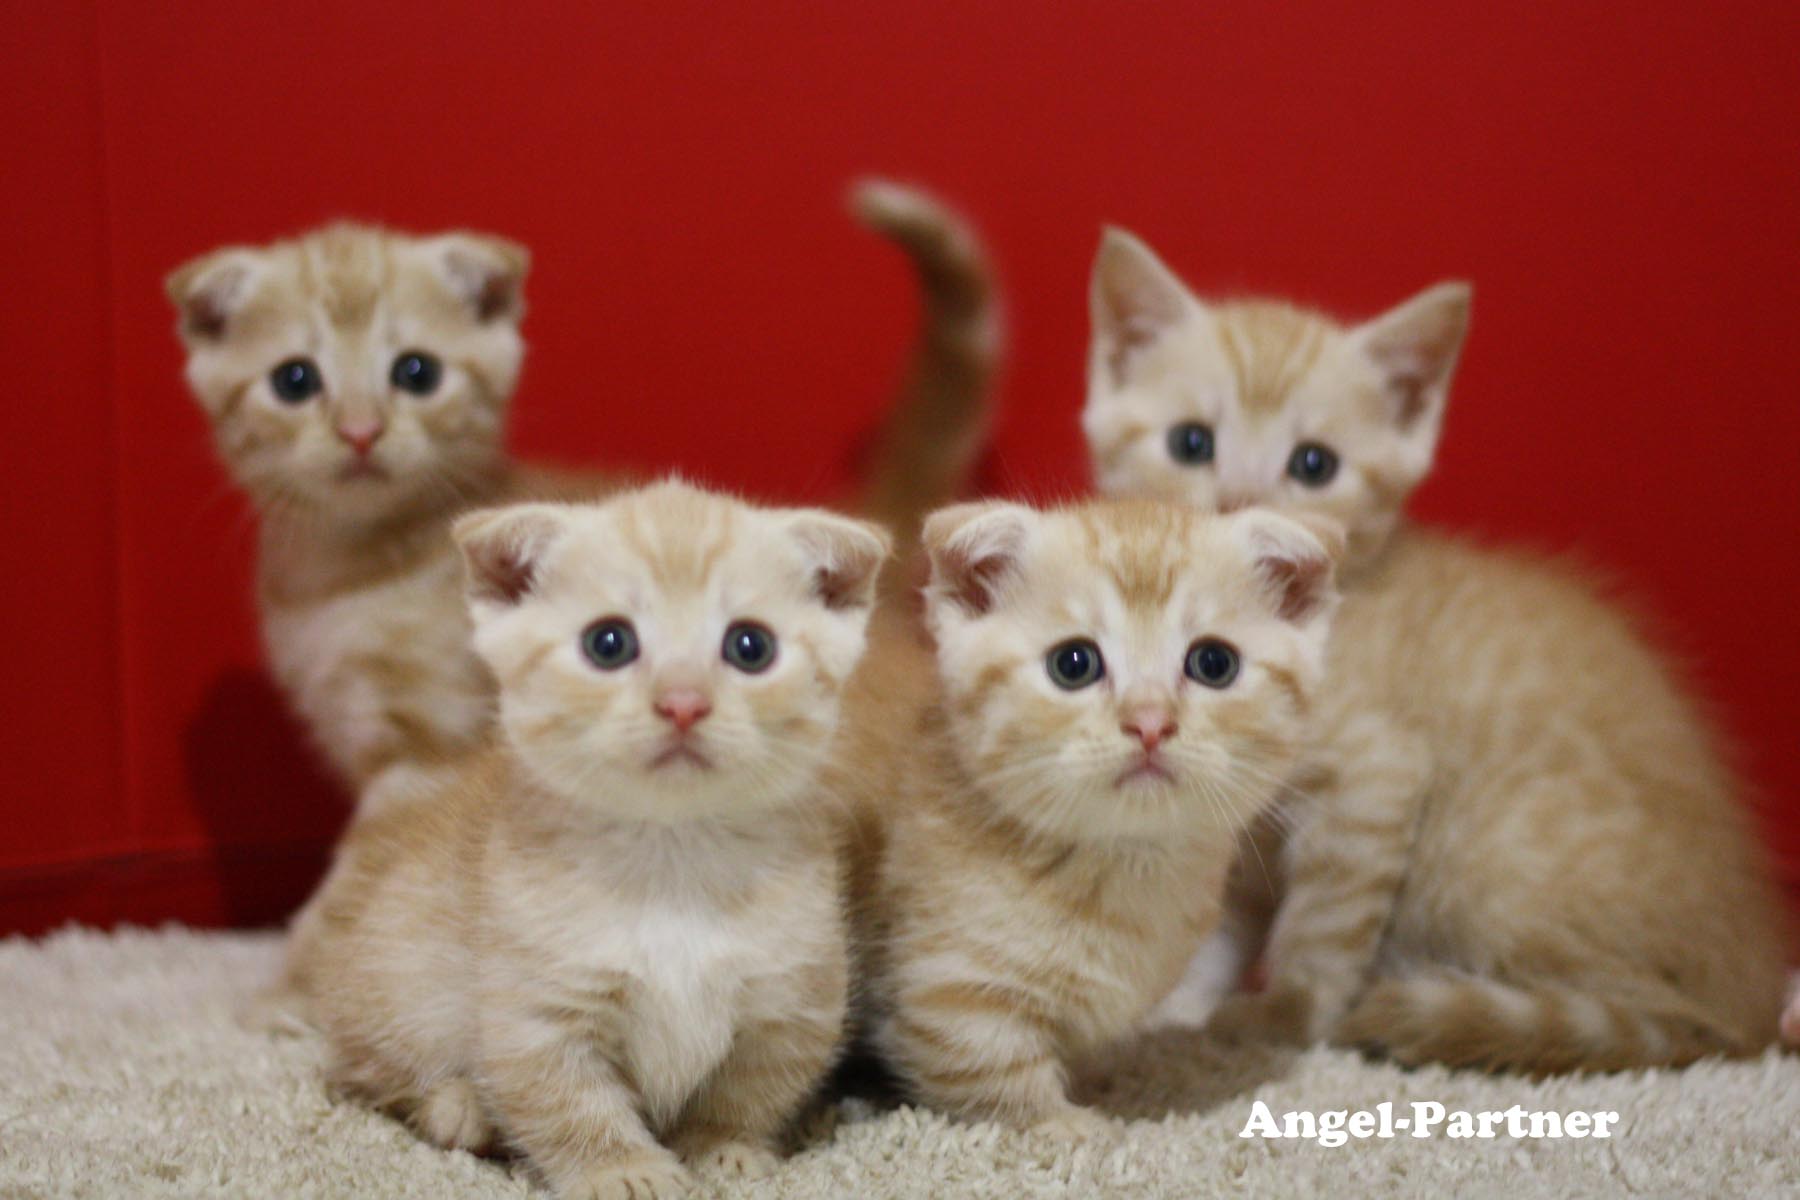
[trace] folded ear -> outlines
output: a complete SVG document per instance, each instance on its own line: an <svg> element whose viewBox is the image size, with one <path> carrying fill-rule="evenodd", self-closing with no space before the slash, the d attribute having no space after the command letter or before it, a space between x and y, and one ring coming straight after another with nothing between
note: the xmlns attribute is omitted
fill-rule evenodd
<svg viewBox="0 0 1800 1200"><path fill-rule="evenodd" d="M877 577L892 548L891 536L879 526L818 510L802 510L789 518L788 529L799 544L811 572L814 595L830 610L869 608L874 602Z"/></svg>
<svg viewBox="0 0 1800 1200"><path fill-rule="evenodd" d="M450 534L463 554L466 574L466 594L472 607L479 605L516 606L538 583L538 571L546 551L569 526L568 508L551 504L524 504L474 511L456 520Z"/></svg>
<svg viewBox="0 0 1800 1200"><path fill-rule="evenodd" d="M1116 227L1105 228L1091 275L1090 292L1091 341L1090 360L1095 369L1103 368L1114 387L1123 383L1132 353L1154 341L1161 334L1199 310L1201 306L1175 274L1137 236Z"/></svg>
<svg viewBox="0 0 1800 1200"><path fill-rule="evenodd" d="M193 259L170 273L165 280L165 289L180 314L179 332L188 342L217 340L224 335L231 317L240 309L248 297L260 263L259 252L248 248L229 247Z"/></svg>
<svg viewBox="0 0 1800 1200"><path fill-rule="evenodd" d="M1336 603L1335 569L1343 554L1346 540L1343 528L1329 518L1310 514L1296 517L1253 508L1226 518L1234 523L1277 617L1300 625L1327 611Z"/></svg>
<svg viewBox="0 0 1800 1200"><path fill-rule="evenodd" d="M1006 502L979 502L952 506L929 515L924 525L921 538L930 560L931 571L926 593L928 606L934 609L947 601L969 616L980 616L992 610L1003 582L1016 571L1036 514L1024 506Z"/></svg>
<svg viewBox="0 0 1800 1200"><path fill-rule="evenodd" d="M529 268L530 253L523 245L495 236L460 232L441 235L430 240L430 245L453 289L463 298L479 321L505 320L516 323L523 317L522 284Z"/></svg>
<svg viewBox="0 0 1800 1200"><path fill-rule="evenodd" d="M1424 416L1441 412L1467 330L1472 302L1472 287L1464 282L1454 281L1437 284L1352 331L1352 335L1384 374L1396 402L1396 420L1402 429L1410 429Z"/></svg>

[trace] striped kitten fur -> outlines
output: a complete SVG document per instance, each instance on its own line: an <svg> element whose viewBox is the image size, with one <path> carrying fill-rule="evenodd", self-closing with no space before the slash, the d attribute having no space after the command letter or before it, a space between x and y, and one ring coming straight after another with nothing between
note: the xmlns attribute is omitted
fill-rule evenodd
<svg viewBox="0 0 1800 1200"><path fill-rule="evenodd" d="M1291 764L1321 664L1332 605L1330 537L1268 512L1211 518L1172 506L1104 502L1042 513L1011 503L962 505L933 515L924 528L932 576L925 595L936 661L905 630L883 628L852 696L849 794L861 798L856 883L864 1039L922 1102L956 1115L1066 1136L1095 1130L1101 1120L1068 1098L1069 1071L1130 1029L1171 986L1216 917L1237 838L1265 806Z"/></svg>
<svg viewBox="0 0 1800 1200"><path fill-rule="evenodd" d="M1570 569L1518 554L1484 550L1404 524L1401 506L1430 468L1469 313L1469 288L1442 283L1373 321L1350 327L1278 302L1202 303L1135 237L1112 230L1102 243L1093 278L1090 389L1084 424L1102 491L1224 510L1251 503L1338 519L1350 530L1344 594L1307 758L1279 815L1240 862L1232 912L1162 1015L1189 1024L1204 1019L1266 945L1271 986L1260 996L1235 995L1211 1019L1219 1032L1268 1033L1378 1048L1399 1060L1542 1072L1683 1063L1707 1054L1752 1054L1774 1038L1782 991L1783 909L1701 708L1621 611Z"/></svg>
<svg viewBox="0 0 1800 1200"><path fill-rule="evenodd" d="M874 526L816 510L761 509L668 483L593 506L531 504L472 513L455 524L455 539L467 561L475 646L500 683L497 745L423 787L414 781L353 824L296 950L295 977L329 1043L332 1082L405 1118L427 1139L448 1147L507 1146L523 1154L558 1196L653 1200L686 1192L691 1165L746 1178L773 1169L778 1136L833 1064L843 1033L849 964L838 819L819 778L834 745L843 687L858 661L888 538Z"/></svg>
<svg viewBox="0 0 1800 1200"><path fill-rule="evenodd" d="M523 358L521 290L529 259L522 245L466 232L419 237L343 223L267 246L223 248L180 267L167 281L188 355L186 377L211 422L220 455L260 511L259 599L266 650L277 681L338 773L367 797L387 794L363 786L391 765L443 761L480 745L491 717L492 680L468 645L458 557L446 534L460 512L511 500L595 498L622 484L618 477L543 470L511 461L503 446L506 417ZM864 502L869 515L905 531L958 488L972 465L997 343L996 324L982 248L962 220L923 192L873 181L858 192L858 214L909 254L920 276L927 312L907 384L874 448ZM934 440L918 435L922 421L937 432Z"/></svg>

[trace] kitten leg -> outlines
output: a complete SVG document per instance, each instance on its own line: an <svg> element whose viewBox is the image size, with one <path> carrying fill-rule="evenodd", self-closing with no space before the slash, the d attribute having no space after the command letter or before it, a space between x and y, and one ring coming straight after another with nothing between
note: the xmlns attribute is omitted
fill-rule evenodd
<svg viewBox="0 0 1800 1200"><path fill-rule="evenodd" d="M663 1200L688 1193L692 1180L675 1156L656 1142L639 1115L634 1095L591 1039L566 1024L518 1013L491 1015L481 1028L482 1090L499 1125L535 1165L559 1200Z"/></svg>
<svg viewBox="0 0 1800 1200"><path fill-rule="evenodd" d="M888 1022L882 1039L884 1056L899 1068L920 1100L932 1107L966 1119L995 1121L1019 1129L1035 1130L1066 1140L1098 1135L1110 1128L1102 1116L1070 1101L1056 1030L1028 995L1002 985L961 980L926 986L903 998L896 1015Z"/></svg>
<svg viewBox="0 0 1800 1200"><path fill-rule="evenodd" d="M1411 856L1419 812L1430 777L1430 758L1423 741L1374 718L1365 718L1333 741L1341 756L1328 790L1307 805L1299 827L1289 841L1285 861L1287 893L1275 917L1269 945L1269 986L1262 994L1229 997L1220 1007L1210 1028L1223 1036L1314 1042L1329 1035L1367 984Z"/></svg>
<svg viewBox="0 0 1800 1200"><path fill-rule="evenodd" d="M686 1108L671 1140L672 1147L692 1166L715 1170L736 1178L755 1179L773 1172L779 1164L777 1138L830 1071L844 1034L842 1006L833 1014L823 1012L756 1022L739 1029L729 1054Z"/></svg>
<svg viewBox="0 0 1800 1200"><path fill-rule="evenodd" d="M1201 945L1176 987L1144 1021L1147 1028L1201 1029L1225 998L1240 987L1246 973L1262 953L1269 934L1279 894L1278 870L1283 846L1283 815L1269 812L1241 837L1239 852L1229 877L1220 923Z"/></svg>

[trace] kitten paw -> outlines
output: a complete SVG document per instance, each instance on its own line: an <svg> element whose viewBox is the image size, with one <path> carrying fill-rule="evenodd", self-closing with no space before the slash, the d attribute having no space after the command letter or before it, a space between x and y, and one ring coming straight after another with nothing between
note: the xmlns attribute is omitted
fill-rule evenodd
<svg viewBox="0 0 1800 1200"><path fill-rule="evenodd" d="M256 994L237 1011L237 1018L240 1025L249 1032L288 1037L303 1036L314 1031L307 1014L307 998L300 990L284 986L275 986Z"/></svg>
<svg viewBox="0 0 1800 1200"><path fill-rule="evenodd" d="M729 1179L753 1180L763 1178L775 1172L781 1163L779 1157L766 1147L748 1141L732 1140L716 1140L683 1148L683 1159L693 1168L704 1173L721 1175Z"/></svg>
<svg viewBox="0 0 1800 1200"><path fill-rule="evenodd" d="M560 1200L672 1200L687 1195L693 1187L693 1177L670 1154L660 1152L638 1155L623 1160L615 1159L589 1168L569 1187L558 1189Z"/></svg>
<svg viewBox="0 0 1800 1200"><path fill-rule="evenodd" d="M1310 996L1297 989L1275 987L1261 993L1240 993L1228 997L1218 1005L1204 1028L1208 1035L1227 1043L1271 1042L1283 1044L1305 1044L1315 1040Z"/></svg>
<svg viewBox="0 0 1800 1200"><path fill-rule="evenodd" d="M465 1079L452 1079L438 1085L428 1093L413 1114L412 1123L422 1137L446 1149L459 1149L478 1154L485 1152L492 1144L494 1133L473 1085Z"/></svg>
<svg viewBox="0 0 1800 1200"><path fill-rule="evenodd" d="M1067 1145L1090 1143L1110 1143L1118 1140L1119 1131L1111 1121L1092 1109L1075 1106L1070 1107L1038 1122L1029 1127L1029 1134Z"/></svg>

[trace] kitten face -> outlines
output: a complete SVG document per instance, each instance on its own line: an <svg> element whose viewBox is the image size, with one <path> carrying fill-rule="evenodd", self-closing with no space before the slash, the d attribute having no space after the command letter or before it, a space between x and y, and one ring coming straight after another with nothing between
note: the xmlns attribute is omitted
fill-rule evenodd
<svg viewBox="0 0 1800 1200"><path fill-rule="evenodd" d="M172 273L166 285L181 314L180 333L189 352L186 376L214 426L219 452L240 482L265 509L298 510L328 520L370 521L421 504L447 504L500 461L504 416L522 361L520 288L529 258L522 246L469 233L417 238L348 224L260 248L225 248L196 260Z"/></svg>
<svg viewBox="0 0 1800 1200"><path fill-rule="evenodd" d="M1333 518L1348 531L1351 557L1360 560L1377 550L1389 535L1409 494L1430 469L1449 387L1467 325L1471 290L1463 283L1442 283L1367 324L1345 329L1318 315L1274 303L1202 304L1137 238L1110 229L1095 264L1090 300L1093 320L1088 403L1082 420L1103 493L1165 499L1216 512L1254 504Z"/></svg>
<svg viewBox="0 0 1800 1200"><path fill-rule="evenodd" d="M838 720L841 689L862 653L876 575L888 552L888 537L871 525L819 511L759 509L671 482L624 495L599 506L524 505L470 514L453 528L468 564L475 647L500 681L501 725L523 763L548 787L627 820L668 820L770 808L794 801L823 761Z"/></svg>
<svg viewBox="0 0 1800 1200"><path fill-rule="evenodd" d="M934 515L924 531L933 566L926 611L937 640L952 739L966 770L1014 818L1040 833L1074 838L1171 836L1210 826L1232 833L1261 810L1299 742L1306 694L1319 673L1330 610L1333 537L1263 510L1216 518L1179 506L1113 503L1042 513L1011 504L965 505Z"/></svg>

